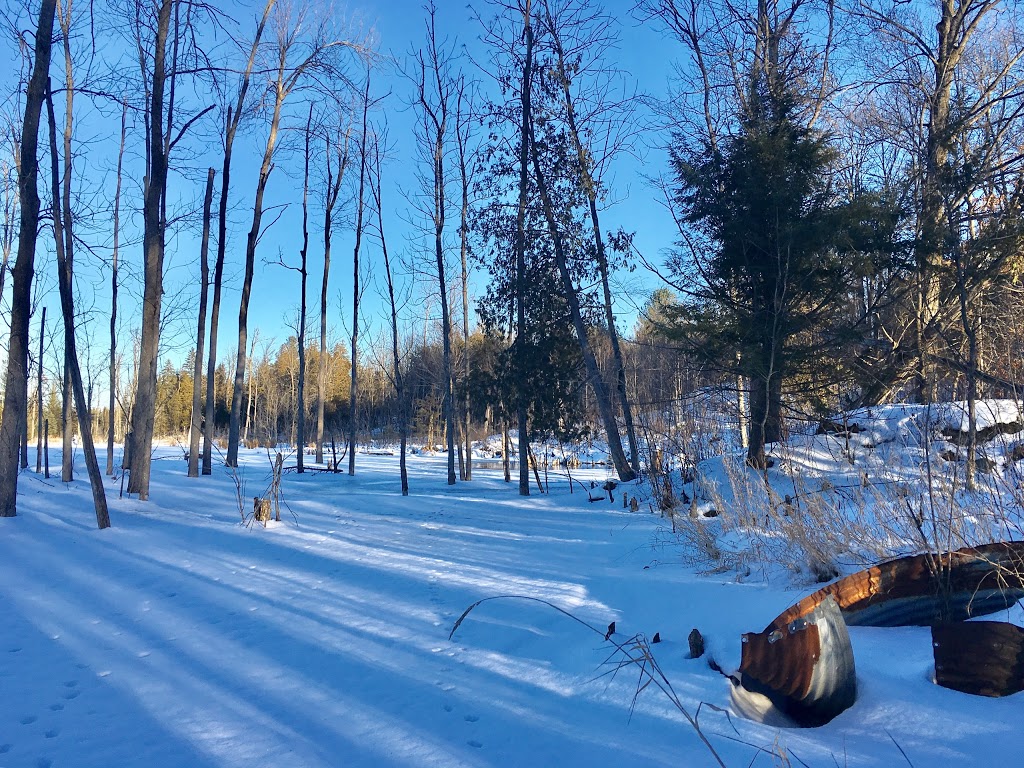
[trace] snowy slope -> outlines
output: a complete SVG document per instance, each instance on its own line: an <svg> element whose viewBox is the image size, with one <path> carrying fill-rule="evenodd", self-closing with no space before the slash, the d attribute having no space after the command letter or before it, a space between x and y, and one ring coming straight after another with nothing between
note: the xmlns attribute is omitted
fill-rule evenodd
<svg viewBox="0 0 1024 768"><path fill-rule="evenodd" d="M23 473L17 518L0 521L0 768L419 766L701 766L715 763L680 713L652 687L641 694L631 715L636 669L605 676L612 647L599 635L539 603L517 600L486 602L469 615L449 642L453 623L471 602L510 593L548 600L602 630L616 620L619 642L638 632L665 639L652 650L691 715L702 701L727 710L730 684L702 661L685 659L689 629L700 627L712 653L727 670L739 664L740 632L760 629L803 592L693 573L676 546L661 547L664 521L648 512L632 514L607 502L593 504L559 480L550 495L523 499L492 470L449 489L444 483L443 457L410 457L412 496L397 494L397 457L359 457L358 475L286 475L284 522L267 527L241 527L233 480L219 467L213 477L188 480L178 450L166 449L154 463L152 501L119 500L110 480L112 529L96 531L84 478L70 487ZM1024 697L988 701L932 685L928 629L852 629L861 694L856 706L822 729L783 732L703 707L699 724L728 765L775 765L777 752L798 765L902 765L901 748L915 766L1012 764L1024 747ZM243 456L246 504L268 484L266 455L254 451ZM574 472L603 481L605 469Z"/></svg>

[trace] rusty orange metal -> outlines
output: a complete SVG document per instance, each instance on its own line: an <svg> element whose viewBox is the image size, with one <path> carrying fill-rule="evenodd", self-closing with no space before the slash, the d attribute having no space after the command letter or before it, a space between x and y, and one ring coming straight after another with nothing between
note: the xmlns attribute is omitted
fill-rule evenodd
<svg viewBox="0 0 1024 768"><path fill-rule="evenodd" d="M855 664L846 625L887 627L917 625L942 625L934 629L937 679L943 685L986 695L998 695L1024 689L1024 629L962 629L984 623L952 624L1007 608L1024 597L1024 542L999 542L942 554L920 554L894 559L849 575L803 598L773 620L763 632L744 634L738 688L767 697L773 706L795 724L808 727L824 724L854 703L856 696Z"/></svg>
<svg viewBox="0 0 1024 768"><path fill-rule="evenodd" d="M932 637L936 682L945 687L967 693L992 697L1007 696L1024 690L1024 629L1006 622L966 622L932 626Z"/></svg>
<svg viewBox="0 0 1024 768"><path fill-rule="evenodd" d="M744 634L739 685L748 692L765 696L775 708L796 725L813 727L826 723L853 704L856 698L856 674L852 648L846 626L836 601L828 595L805 616L796 618L784 625L773 622L764 632Z"/></svg>
<svg viewBox="0 0 1024 768"><path fill-rule="evenodd" d="M1007 609L1024 596L1024 542L1001 542L961 549L944 555L920 554L890 560L838 580L801 600L778 617L773 624L783 625L808 613L829 595L835 599L848 625L889 627L914 625L922 626L963 620Z"/></svg>

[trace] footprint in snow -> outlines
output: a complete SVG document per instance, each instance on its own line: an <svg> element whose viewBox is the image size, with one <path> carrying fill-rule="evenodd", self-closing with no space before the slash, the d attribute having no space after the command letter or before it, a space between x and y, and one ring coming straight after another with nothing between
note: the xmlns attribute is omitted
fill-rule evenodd
<svg viewBox="0 0 1024 768"><path fill-rule="evenodd" d="M34 715L26 715L19 720L22 725L28 725L34 723L38 718Z"/></svg>
<svg viewBox="0 0 1024 768"><path fill-rule="evenodd" d="M453 711L454 707L450 704L445 704L443 707L444 711L449 713Z"/></svg>
<svg viewBox="0 0 1024 768"><path fill-rule="evenodd" d="M7 743L4 744L0 744L0 754L5 754L10 751L10 750L13 745Z"/></svg>
<svg viewBox="0 0 1024 768"><path fill-rule="evenodd" d="M72 700L76 698L80 695L80 690L68 690L62 697L67 700Z"/></svg>
<svg viewBox="0 0 1024 768"><path fill-rule="evenodd" d="M464 716L464 721L471 723L475 723L479 721L479 716L472 714L468 714Z"/></svg>
<svg viewBox="0 0 1024 768"><path fill-rule="evenodd" d="M8 649L9 654L10 653L16 653L21 651L22 649L19 647L13 647Z"/></svg>
<svg viewBox="0 0 1024 768"><path fill-rule="evenodd" d="M70 680L65 682L64 681L64 686L69 688L73 688L77 686L79 681L75 680Z"/></svg>
<svg viewBox="0 0 1024 768"><path fill-rule="evenodd" d="M475 740L470 740L466 742L470 746L476 748L482 748L483 746L484 745L480 742Z"/></svg>
<svg viewBox="0 0 1024 768"><path fill-rule="evenodd" d="M50 739L59 736L60 730L56 728L45 731L45 738Z"/></svg>
<svg viewBox="0 0 1024 768"><path fill-rule="evenodd" d="M49 768L53 765L53 761L50 758L42 757L37 760L36 764L36 768Z"/></svg>
<svg viewBox="0 0 1024 768"><path fill-rule="evenodd" d="M64 710L64 704L56 703L49 705L49 709L54 712Z"/></svg>

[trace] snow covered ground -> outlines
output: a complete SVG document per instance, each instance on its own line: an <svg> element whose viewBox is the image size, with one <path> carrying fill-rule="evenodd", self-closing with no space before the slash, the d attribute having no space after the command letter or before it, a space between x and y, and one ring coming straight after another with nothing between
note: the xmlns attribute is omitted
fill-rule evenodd
<svg viewBox="0 0 1024 768"><path fill-rule="evenodd" d="M540 603L509 599L482 603L448 640L454 622L473 602L500 594L546 599L601 630L615 620L620 643L637 633L664 640L651 648L680 699L728 765L890 766L1015 765L1024 747L1024 698L983 699L934 686L928 628L852 628L860 695L855 706L819 730L779 730L728 715L729 683L702 660L687 660L687 634L696 626L705 635L710 652L727 671L739 665L741 632L760 629L809 589L694 573L676 546L662 546L665 522L655 514L623 511L618 490L615 504L591 502L559 478L550 495L521 498L497 471L478 471L472 483L445 486L442 457L410 456L412 494L398 494L397 456L359 456L357 475L285 475L283 522L243 528L232 478L219 466L212 477L187 479L180 451L168 448L154 462L151 502L118 499L116 483L109 481L112 529L96 531L83 466L71 487L25 472L20 480L19 517L0 521L0 768L408 766L702 766L716 763L681 714L651 686L630 710L639 677L634 667L607 676L614 649L603 637ZM266 453L243 452L246 511L268 483ZM603 482L606 469L573 472ZM1017 607L1004 617L1021 624Z"/></svg>

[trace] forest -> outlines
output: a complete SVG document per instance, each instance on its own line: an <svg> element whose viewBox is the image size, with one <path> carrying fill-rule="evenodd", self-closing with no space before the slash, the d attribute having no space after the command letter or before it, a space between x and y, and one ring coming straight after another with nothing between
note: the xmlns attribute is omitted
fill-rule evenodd
<svg viewBox="0 0 1024 768"><path fill-rule="evenodd" d="M107 441L107 474L113 473L114 447L131 438L129 491L147 499L152 444L177 439L188 453L190 475L211 473L213 458L235 467L240 446L291 444L301 473L307 444L320 466L327 442L355 468L357 445L375 441L436 447L448 454L448 483L471 478L475 443L503 433L501 453L529 457L531 441L602 439L618 480L628 481L670 452L682 463L698 461L683 436L720 424L723 450L741 447L751 468L768 467L766 448L852 409L892 402L966 401L970 424L965 470L969 486L975 475L977 400L1016 394L1021 362L1019 298L1022 224L1022 30L1017 5L1000 0L711 2L643 0L623 10L591 0L525 0L474 4L457 24L432 1L417 9L418 33L408 50L396 53L372 26L329 6L277 2L227 8L189 0L87 4L53 1L7 7L3 21L20 59L5 106L2 294L8 328L0 448L0 511L12 515L29 441L62 440L66 456L80 434L100 514L102 485L93 445ZM612 212L625 197L623 166L671 216L672 232L653 252ZM661 93L618 65L623 37L640 27L656 34L673 64ZM251 302L254 284L295 273L298 295L276 298L276 321ZM628 278L639 271L656 280L641 296ZM518 462L520 494L530 492L529 461ZM62 317L44 316L56 282ZM404 93L400 117L384 101Z"/></svg>

